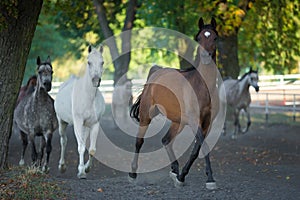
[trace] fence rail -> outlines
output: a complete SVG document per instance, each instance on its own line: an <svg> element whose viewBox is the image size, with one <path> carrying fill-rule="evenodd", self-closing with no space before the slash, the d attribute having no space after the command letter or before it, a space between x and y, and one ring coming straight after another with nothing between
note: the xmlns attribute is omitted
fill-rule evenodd
<svg viewBox="0 0 300 200"><path fill-rule="evenodd" d="M250 90L252 101L250 107L254 108L263 109L266 115L267 120L271 110L278 112L293 112L293 119L296 120L296 116L300 111L300 74L296 74L294 75L281 75L263 76L259 76L260 92L256 93L252 87ZM106 103L112 103L112 95L114 88L113 84L113 80L102 80L99 90L103 93ZM132 79L133 85L132 90L135 97L143 90L143 86L146 81L145 79ZM59 87L62 82L52 82L52 91L51 89L50 94L54 99L58 91Z"/></svg>

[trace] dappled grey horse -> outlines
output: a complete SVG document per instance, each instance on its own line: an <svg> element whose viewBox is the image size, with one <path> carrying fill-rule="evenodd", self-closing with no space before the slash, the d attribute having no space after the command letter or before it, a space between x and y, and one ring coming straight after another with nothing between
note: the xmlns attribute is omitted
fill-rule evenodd
<svg viewBox="0 0 300 200"><path fill-rule="evenodd" d="M235 128L232 137L234 140L237 136L237 133L246 133L248 130L251 123L250 115L248 109L251 102L251 98L249 90L249 86L253 86L257 92L259 91L258 80L258 73L256 70L252 70L252 68L250 68L249 72L245 73L239 80L229 78L223 81L226 93L227 103L230 106L234 108L234 124ZM241 110L242 110L246 113L247 119L248 120L247 125L245 129L241 129L241 126L239 120L239 115ZM225 122L224 129L224 136L226 133L226 124Z"/></svg>
<svg viewBox="0 0 300 200"><path fill-rule="evenodd" d="M48 172L48 166L49 158L51 151L52 147L51 143L52 137L53 132L57 129L58 125L56 114L54 108L54 101L48 93L51 89L52 85L52 74L53 74L51 62L49 55L45 62L41 62L40 57L37 58L37 84L35 89L30 93L25 96L23 100L20 101L16 108L14 112L14 119L15 123L20 131L21 137L23 144L23 148L21 156L20 165L24 165L24 156L27 146L29 137L29 142L32 148L32 154L31 152L32 161L35 166L41 166L45 147L46 147L47 156L42 169L44 172ZM35 143L35 136L41 136L41 141L40 150L37 154Z"/></svg>

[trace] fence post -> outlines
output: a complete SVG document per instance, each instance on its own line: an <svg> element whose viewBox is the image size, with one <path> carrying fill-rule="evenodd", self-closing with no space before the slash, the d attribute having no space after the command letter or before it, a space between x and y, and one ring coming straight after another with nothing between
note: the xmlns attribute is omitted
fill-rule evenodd
<svg viewBox="0 0 300 200"><path fill-rule="evenodd" d="M295 123L296 119L296 94L293 94L293 120Z"/></svg>
<svg viewBox="0 0 300 200"><path fill-rule="evenodd" d="M266 93L265 109L265 118L267 124L268 122L269 113L268 102L268 93Z"/></svg>

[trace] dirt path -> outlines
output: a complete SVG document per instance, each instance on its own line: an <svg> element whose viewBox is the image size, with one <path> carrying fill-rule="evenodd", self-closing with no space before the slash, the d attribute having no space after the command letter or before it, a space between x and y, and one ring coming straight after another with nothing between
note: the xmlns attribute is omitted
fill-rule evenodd
<svg viewBox="0 0 300 200"><path fill-rule="evenodd" d="M136 184L129 183L127 179L127 173L118 171L110 168L97 161L94 162L94 165L86 180L78 180L76 176L77 172L77 146L72 127L68 127L68 135L67 158L68 169L65 174L60 174L57 168L60 150L58 133L56 131L53 140L53 149L50 160L50 178L61 182L65 192L69 194L69 199L273 199L299 199L300 193L300 126L290 126L282 124L273 124L269 125L253 123L248 134L240 136L236 141L230 139L230 135L221 137L211 154L211 159L212 167L218 188L217 190L209 191L205 189L206 176L204 172L204 159L197 159L186 179L186 185L180 189L175 188L172 181L168 175L169 167L153 172L139 175ZM110 134L109 137L117 142L126 144L126 148L131 148L134 144L134 138L130 137L125 137L119 129L115 129L110 117L106 117L102 124L104 131ZM21 151L21 142L17 135L12 135L10 142L9 162L14 165L18 164ZM27 150L25 161L30 164L30 149ZM153 145L155 141L149 141L149 146ZM180 160L181 166L186 158Z"/></svg>

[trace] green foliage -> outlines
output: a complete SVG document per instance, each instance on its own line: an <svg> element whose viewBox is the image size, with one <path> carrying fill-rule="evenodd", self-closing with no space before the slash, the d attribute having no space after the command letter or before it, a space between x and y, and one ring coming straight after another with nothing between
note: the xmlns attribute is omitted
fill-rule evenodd
<svg viewBox="0 0 300 200"><path fill-rule="evenodd" d="M18 13L17 8L16 8L18 4L18 0L3 0L1 1L0 2L0 31L7 28L8 22L9 24L8 19L11 18L17 19L18 15Z"/></svg>
<svg viewBox="0 0 300 200"><path fill-rule="evenodd" d="M238 46L239 62L242 69L252 66L256 68L263 68L274 73L289 73L296 68L299 61L299 39L300 35L299 2L290 0L270 1L262 0L253 2L246 0L229 0L225 2L217 0L202 1L194 0L171 0L165 1L160 0L156 1L140 1L135 20L135 28L141 28L149 26L162 27L178 31L187 35L192 39L197 31L198 20L200 16L208 23L213 15L217 20L217 28L221 37L237 33L239 41ZM92 1L68 0L61 1L47 0L44 5L35 34L26 68L26 75L24 80L34 72L36 66L35 61L38 54L44 59L48 54L54 60L60 63L66 62L68 65L61 65L58 76L59 81L65 79L72 70L62 70L61 68L71 68L70 59L78 59L82 57L87 43L100 44L104 39ZM148 67L154 63L170 66L179 67L179 61L177 55L161 50L146 49L132 52L131 61L129 69L129 76L146 77L141 73L147 73ZM119 1L105 0L104 4L109 24L115 35L121 33L126 13L127 1ZM111 79L114 71L113 65L106 67L105 76ZM1 1L1 5L9 2L11 6L18 1L11 0L9 1ZM10 10L13 16L13 5ZM144 62L148 64L141 66Z"/></svg>
<svg viewBox="0 0 300 200"><path fill-rule="evenodd" d="M293 69L296 69L300 58L300 35L299 24L300 26L299 9L300 3L297 1L284 1L259 1L254 4L255 5L248 14L247 18L245 21L239 34L240 51L239 54L242 65L247 66L251 65L254 66L260 64L260 66L269 71L271 71L275 74L280 74L291 73Z"/></svg>
<svg viewBox="0 0 300 200"><path fill-rule="evenodd" d="M35 73L36 67L36 60L39 55L42 60L46 60L47 56L49 55L52 61L56 59L61 58L66 55L68 51L71 51L77 47L71 45L69 39L64 37L56 30L57 26L54 22L54 17L48 14L43 10L39 17L38 25L37 25L30 51L27 61L24 76L23 83L26 83L28 78ZM73 51L76 52L78 51Z"/></svg>

